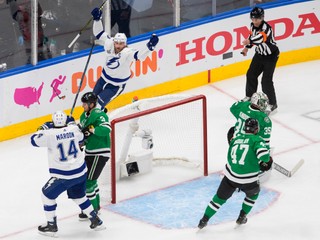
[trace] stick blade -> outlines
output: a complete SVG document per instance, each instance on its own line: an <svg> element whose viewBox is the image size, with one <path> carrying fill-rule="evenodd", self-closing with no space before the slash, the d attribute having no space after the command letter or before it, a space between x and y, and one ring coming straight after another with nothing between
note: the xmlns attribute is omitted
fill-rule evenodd
<svg viewBox="0 0 320 240"><path fill-rule="evenodd" d="M299 169L304 163L304 159L300 159L300 161L296 164L292 170L291 169L290 176L288 177L292 177Z"/></svg>
<svg viewBox="0 0 320 240"><path fill-rule="evenodd" d="M288 177L291 177L291 172L275 162L273 162L273 168L282 174Z"/></svg>

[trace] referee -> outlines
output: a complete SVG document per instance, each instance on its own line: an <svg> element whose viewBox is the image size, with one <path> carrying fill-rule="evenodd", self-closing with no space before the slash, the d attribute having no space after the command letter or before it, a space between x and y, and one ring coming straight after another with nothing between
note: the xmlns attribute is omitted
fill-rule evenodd
<svg viewBox="0 0 320 240"><path fill-rule="evenodd" d="M247 56L248 49L252 48L252 46L255 46L255 54L246 75L246 97L242 100L246 101L250 100L253 93L257 92L258 84L258 78L261 73L263 73L261 83L262 87L262 91L268 96L269 100L268 114L269 114L277 109L277 103L275 91L273 81L273 76L277 61L280 53L275 41L273 31L271 27L264 19L264 10L259 7L254 7L250 13L250 17L252 21L250 28L250 34L248 38L241 43L245 46L241 53L245 56Z"/></svg>

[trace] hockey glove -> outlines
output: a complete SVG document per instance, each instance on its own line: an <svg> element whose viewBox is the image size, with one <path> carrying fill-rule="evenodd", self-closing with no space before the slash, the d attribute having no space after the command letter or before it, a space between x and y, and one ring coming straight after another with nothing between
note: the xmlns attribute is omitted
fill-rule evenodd
<svg viewBox="0 0 320 240"><path fill-rule="evenodd" d="M262 171L266 171L270 170L271 166L272 166L273 160L271 156L270 155L270 159L268 162L264 162L262 160L259 165L260 165L260 170Z"/></svg>
<svg viewBox="0 0 320 240"><path fill-rule="evenodd" d="M76 123L74 117L70 116L67 116L66 124L69 125L75 125Z"/></svg>
<svg viewBox="0 0 320 240"><path fill-rule="evenodd" d="M54 128L54 126L53 122L49 121L50 122L46 122L37 128L37 131L42 130L47 130L53 128Z"/></svg>
<svg viewBox="0 0 320 240"><path fill-rule="evenodd" d="M82 129L82 133L84 134L84 138L86 139L91 135L94 133L94 126L92 125L90 125Z"/></svg>
<svg viewBox="0 0 320 240"><path fill-rule="evenodd" d="M158 36L156 34L152 34L152 36L150 38L149 42L147 44L148 49L151 51L153 51L155 48L159 40Z"/></svg>
<svg viewBox="0 0 320 240"><path fill-rule="evenodd" d="M102 15L102 11L98 8L94 8L91 13L91 14L93 18L93 20L99 21L100 20Z"/></svg>
<svg viewBox="0 0 320 240"><path fill-rule="evenodd" d="M83 141L79 142L79 147L81 151L83 151L85 147L85 145Z"/></svg>

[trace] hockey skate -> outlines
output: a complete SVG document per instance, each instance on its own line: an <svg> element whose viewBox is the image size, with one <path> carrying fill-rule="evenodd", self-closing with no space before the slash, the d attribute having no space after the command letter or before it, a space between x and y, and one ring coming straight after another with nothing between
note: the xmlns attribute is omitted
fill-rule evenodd
<svg viewBox="0 0 320 240"><path fill-rule="evenodd" d="M85 221L89 220L89 218L82 210L81 213L77 216L79 217L79 221ZM99 206L98 210L95 210L98 216L99 214L100 216L100 210L99 212L100 208Z"/></svg>
<svg viewBox="0 0 320 240"><path fill-rule="evenodd" d="M89 220L88 216L83 212L82 212L77 216L79 217L79 221L85 221Z"/></svg>
<svg viewBox="0 0 320 240"><path fill-rule="evenodd" d="M54 221L53 222L49 222L48 220L47 225L40 225L38 228L39 233L46 236L55 237L57 236L58 229L56 221L56 217L54 217Z"/></svg>
<svg viewBox="0 0 320 240"><path fill-rule="evenodd" d="M241 210L238 218L236 221L237 224L240 225L245 224L247 223L247 219L246 214L243 210Z"/></svg>
<svg viewBox="0 0 320 240"><path fill-rule="evenodd" d="M209 220L208 217L204 216L202 217L204 218L200 219L198 226L199 229L202 229L207 226L208 220Z"/></svg>
<svg viewBox="0 0 320 240"><path fill-rule="evenodd" d="M95 211L89 214L93 217L90 217L91 225L90 223L90 228L96 231L98 231L106 229L106 228L103 224L103 222L97 215Z"/></svg>

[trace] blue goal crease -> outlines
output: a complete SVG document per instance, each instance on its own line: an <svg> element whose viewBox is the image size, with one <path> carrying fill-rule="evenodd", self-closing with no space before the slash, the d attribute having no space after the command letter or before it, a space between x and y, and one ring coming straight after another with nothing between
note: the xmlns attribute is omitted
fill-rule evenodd
<svg viewBox="0 0 320 240"><path fill-rule="evenodd" d="M221 181L221 176L217 173L213 173L206 177L199 178L156 191L152 192L122 201L114 205L107 205L106 209L124 216L165 229L180 229L197 227L198 223ZM210 220L209 224L214 225L236 220L241 209L242 203L245 196L243 192L235 192L233 195ZM274 190L268 188L262 187L259 197L249 215L254 215L263 211L272 205L278 198L280 193Z"/></svg>

